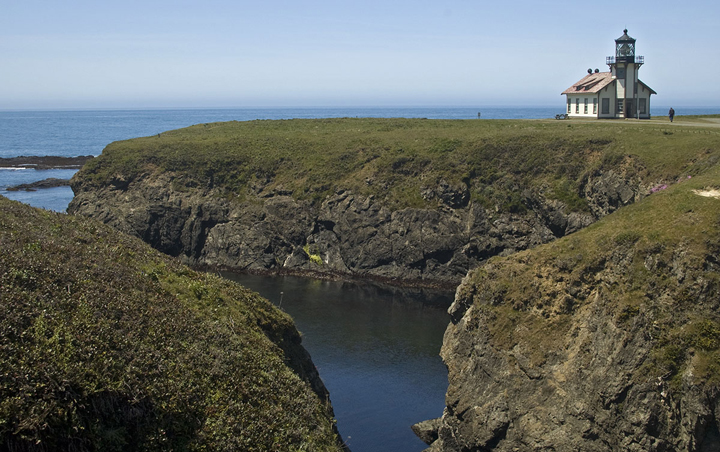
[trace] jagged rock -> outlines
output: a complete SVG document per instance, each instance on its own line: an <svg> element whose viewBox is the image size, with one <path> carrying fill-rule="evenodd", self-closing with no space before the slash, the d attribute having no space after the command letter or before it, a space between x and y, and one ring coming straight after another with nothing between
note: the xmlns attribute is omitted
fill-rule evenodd
<svg viewBox="0 0 720 452"><path fill-rule="evenodd" d="M452 186L442 179L437 186L426 188L420 192L424 200L430 200L437 199L444 204L452 208L459 208L467 206L470 198L470 194L467 186Z"/></svg>
<svg viewBox="0 0 720 452"><path fill-rule="evenodd" d="M429 445L438 439L438 431L441 425L441 418L423 421L413 425L411 427L414 433L424 442Z"/></svg>
<svg viewBox="0 0 720 452"><path fill-rule="evenodd" d="M129 181L119 175L105 187L86 191L82 180L72 179L76 195L69 207L69 212L97 218L123 231L139 237L165 253L181 257L187 264L256 270L285 269L303 271L340 273L434 284L455 285L470 270L496 254L505 255L550 241L580 229L621 204L631 202L641 196L639 186L624 180L619 174L610 171L587 178L584 191L589 196L592 213L568 212L562 202L545 198L541 193L525 189L523 197L530 209L523 213L491 212L469 201L467 187L453 187L443 181L423 194L441 202L438 208L407 208L392 210L372 197L362 197L340 188L319 204L294 199L283 187L267 190L257 186L257 196L243 202L231 201L214 193L212 189L174 189L172 173ZM299 250L312 245L316 258L306 260Z"/></svg>
<svg viewBox="0 0 720 452"><path fill-rule="evenodd" d="M651 341L642 331L630 332L614 327L610 311L594 305L575 315L574 326L567 336L567 349L547 358L544 362L533 362L526 347L516 346L510 351L497 347L489 337L485 324L495 320L481 316L480 326L476 326L477 313L470 308L460 321L451 324L445 336L442 355L449 369L448 407L442 418L438 440L432 443L431 451L494 450L503 451L526 450L677 450L682 443L681 450L718 450L710 448L687 449L691 435L709 445L719 446L716 423L703 393L683 398L681 408L674 401L663 396L664 382L633 382L631 377L643 363L651 347ZM678 415L683 417L684 433L680 439Z"/></svg>
<svg viewBox="0 0 720 452"><path fill-rule="evenodd" d="M69 157L51 156L24 156L5 158L0 157L0 168L16 168L51 169L80 169L85 163L94 158L91 154L86 156Z"/></svg>
<svg viewBox="0 0 720 452"><path fill-rule="evenodd" d="M283 267L288 268L302 268L310 264L310 259L307 253L306 253L302 247L298 247L288 256L283 264Z"/></svg>
<svg viewBox="0 0 720 452"><path fill-rule="evenodd" d="M582 191L583 197L588 200L590 206L593 213L596 217L604 216L618 209L618 208L638 200L642 197L643 192L639 178L633 178L619 173L613 170L608 170L604 172L599 172L590 177L586 182Z"/></svg>
<svg viewBox="0 0 720 452"><path fill-rule="evenodd" d="M565 235L567 235L578 231L588 226L594 222L594 217L591 215L574 212L571 212L567 217L565 229Z"/></svg>

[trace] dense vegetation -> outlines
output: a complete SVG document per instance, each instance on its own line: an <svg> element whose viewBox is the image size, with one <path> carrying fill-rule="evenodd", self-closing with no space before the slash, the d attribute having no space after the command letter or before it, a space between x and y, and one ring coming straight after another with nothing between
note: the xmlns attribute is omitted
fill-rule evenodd
<svg viewBox="0 0 720 452"><path fill-rule="evenodd" d="M557 350L563 350L573 315L591 303L602 303L603 309L611 310L615 327L649 338L654 344L644 364L633 377L638 382L668 381L673 390L680 391L693 385L716 395L720 387L720 261L720 167L716 165L697 177L686 178L631 206L622 209L581 231L546 245L508 257L491 259L484 267L471 272L471 283L459 297L472 301L478 312L497 320L489 324L496 345L509 350L519 343L533 351L532 362L542 363ZM595 346L588 343L588 351Z"/></svg>
<svg viewBox="0 0 720 452"><path fill-rule="evenodd" d="M436 186L442 180L453 186L466 186L474 202L508 211L524 210L519 192L528 187L546 186L548 196L564 200L572 210L583 210L586 206L577 196L584 177L588 172L613 166L629 155L638 162L637 169L651 175L654 180L672 179L682 174L697 174L702 168L687 168L688 158L702 163L714 155L705 155L709 138L716 142L720 129L671 127L663 122L584 122L547 120L517 121L390 119L342 119L232 122L198 125L153 136L113 143L97 158L88 163L80 173L82 183L91 186L113 185L121 187L139 178L161 173L174 174L174 189L214 189L222 196L246 198L247 194L264 190L287 192L300 199L321 200L337 188L349 189L358 194L370 195L390 206L399 207L429 205L421 195L423 188Z"/></svg>
<svg viewBox="0 0 720 452"><path fill-rule="evenodd" d="M0 450L246 450L339 450L328 406L312 388L296 364L300 338L289 317L258 296L217 276L194 272L159 254L138 240L120 234L95 221L35 209L0 197L0 436Z"/></svg>

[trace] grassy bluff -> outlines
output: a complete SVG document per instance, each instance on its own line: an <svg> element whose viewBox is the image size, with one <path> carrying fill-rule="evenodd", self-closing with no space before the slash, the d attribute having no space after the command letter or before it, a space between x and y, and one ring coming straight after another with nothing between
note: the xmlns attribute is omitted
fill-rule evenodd
<svg viewBox="0 0 720 452"><path fill-rule="evenodd" d="M0 198L0 305L0 448L4 450L303 450L341 450L328 395L290 318L254 293L213 275L195 272L140 242L92 219L47 212Z"/></svg>
<svg viewBox="0 0 720 452"><path fill-rule="evenodd" d="M113 143L78 173L72 182L76 197L69 210L99 219L144 240L156 248L190 264L250 270L339 274L424 284L456 285L468 271L495 255L527 249L581 229L605 215L646 196L654 186L700 173L714 163L718 129L699 127L671 127L661 122L475 121L346 118L321 120L258 121L205 124L148 137Z"/></svg>

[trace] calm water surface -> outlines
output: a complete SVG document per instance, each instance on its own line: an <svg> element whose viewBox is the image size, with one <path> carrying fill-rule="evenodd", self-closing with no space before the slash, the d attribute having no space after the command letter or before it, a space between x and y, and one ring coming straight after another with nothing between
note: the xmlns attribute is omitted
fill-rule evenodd
<svg viewBox="0 0 720 452"><path fill-rule="evenodd" d="M403 451L420 451L428 447L414 435L409 426L417 422L442 415L447 384L447 371L439 356L443 335L449 320L446 310L455 294L447 292L428 293L334 281L323 281L293 277L268 277L227 273L223 275L257 292L291 315L303 336L303 345L310 353L330 394L340 432L353 452Z"/></svg>

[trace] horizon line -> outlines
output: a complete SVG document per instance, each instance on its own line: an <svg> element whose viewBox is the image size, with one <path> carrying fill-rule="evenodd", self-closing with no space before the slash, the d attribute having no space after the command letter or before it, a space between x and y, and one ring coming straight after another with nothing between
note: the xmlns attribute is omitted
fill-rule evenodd
<svg viewBox="0 0 720 452"><path fill-rule="evenodd" d="M510 105L492 104L480 106L440 105L379 105L375 106L359 105L350 105L346 106L328 105L286 106L178 106L174 107L166 106L136 107L54 107L0 108L0 112L4 112L77 111L150 111L173 110L271 110L282 109L287 110L310 109L333 109L337 110L350 109L468 109L478 110L481 114L483 108L495 109L499 108L512 109L535 109L564 108L565 104L560 105L537 105L523 106L515 104ZM720 114L720 105L716 106L670 104L652 106L651 109L658 108L672 108L717 109Z"/></svg>

